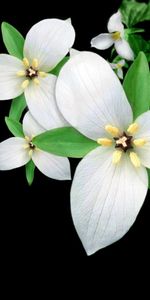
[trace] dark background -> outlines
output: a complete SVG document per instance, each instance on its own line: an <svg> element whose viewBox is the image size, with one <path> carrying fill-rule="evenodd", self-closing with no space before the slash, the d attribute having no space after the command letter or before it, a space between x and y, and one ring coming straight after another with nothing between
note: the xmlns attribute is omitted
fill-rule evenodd
<svg viewBox="0 0 150 300"><path fill-rule="evenodd" d="M133 263L138 264L145 264L145 259L149 262L150 210L150 203L147 197L136 221L126 236L119 241L89 257L88 258L77 235L72 222L70 211L69 195L71 182L61 182L49 179L36 170L33 184L30 188L26 182L24 167L10 171L0 172L0 187L1 199L0 203L1 237L1 264L3 267L3 278L10 275L10 279L14 277L14 273L18 273L17 281L22 278L26 271L32 283L32 278L44 276L46 281L50 279L44 275L47 273L57 279L65 274L69 268L68 274L70 275L74 272L74 268L78 269L78 277L87 269L92 278L96 271L100 272L104 269L110 275L112 271L109 264L122 267L126 265L132 273L133 269ZM9 6L7 9L1 9L0 13L1 21L5 21L10 23L14 26L25 36L31 26L40 20L53 17L65 19L71 16L76 32L76 39L74 47L80 50L90 50L90 39L101 32L106 32L107 19L118 9L121 1L103 1L100 9L99 5L86 4L82 11L80 5L76 3L77 12L75 12L75 3L65 6L55 3L52 5L44 3L36 6L31 9L30 4L26 5L22 2L19 12ZM4 123L4 116L8 115L10 105L10 101L0 101L0 141L8 138L10 134ZM0 36L0 52L6 53L6 50ZM73 173L78 160L71 160L72 172ZM107 58L110 51L98 52Z"/></svg>

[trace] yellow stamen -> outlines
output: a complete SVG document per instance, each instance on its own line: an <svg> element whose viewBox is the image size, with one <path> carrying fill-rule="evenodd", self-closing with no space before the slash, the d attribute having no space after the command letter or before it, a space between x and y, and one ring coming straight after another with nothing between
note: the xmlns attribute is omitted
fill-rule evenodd
<svg viewBox="0 0 150 300"><path fill-rule="evenodd" d="M29 152L29 156L31 157L33 153L33 152L32 148Z"/></svg>
<svg viewBox="0 0 150 300"><path fill-rule="evenodd" d="M114 41L116 41L120 39L121 38L121 34L118 30L117 32L112 33L112 37Z"/></svg>
<svg viewBox="0 0 150 300"><path fill-rule="evenodd" d="M116 164L120 162L122 156L122 152L123 151L117 150L113 152L113 155L112 160L113 164Z"/></svg>
<svg viewBox="0 0 150 300"><path fill-rule="evenodd" d="M117 65L118 70L119 69L123 68L122 67L122 66L119 62Z"/></svg>
<svg viewBox="0 0 150 300"><path fill-rule="evenodd" d="M136 168L139 167L140 167L141 163L139 158L137 154L134 152L130 152L130 156L129 154L130 158L130 159L132 163Z"/></svg>
<svg viewBox="0 0 150 300"><path fill-rule="evenodd" d="M128 127L127 132L131 134L132 134L136 133L139 127L137 123L133 123Z"/></svg>
<svg viewBox="0 0 150 300"><path fill-rule="evenodd" d="M136 146L140 146L138 147L145 145L146 141L145 139L135 139L133 142L133 144Z"/></svg>
<svg viewBox="0 0 150 300"><path fill-rule="evenodd" d="M40 81L36 78L32 80L34 81L33 82L37 85L41 84L40 83Z"/></svg>
<svg viewBox="0 0 150 300"><path fill-rule="evenodd" d="M29 80L26 80L24 81L23 82L21 86L24 90L29 84Z"/></svg>
<svg viewBox="0 0 150 300"><path fill-rule="evenodd" d="M30 64L29 65L29 60L27 58L23 58L23 65L27 68L28 68Z"/></svg>
<svg viewBox="0 0 150 300"><path fill-rule="evenodd" d="M26 141L28 141L29 143L30 140L31 139L27 136L25 136Z"/></svg>
<svg viewBox="0 0 150 300"><path fill-rule="evenodd" d="M26 75L24 74L26 74L24 70L21 70L17 72L17 76L21 77L24 76Z"/></svg>
<svg viewBox="0 0 150 300"><path fill-rule="evenodd" d="M97 143L103 146L111 146L112 144L112 140L107 138L99 138L98 140L97 138Z"/></svg>
<svg viewBox="0 0 150 300"><path fill-rule="evenodd" d="M23 145L24 150L25 149L28 149L29 148L29 144L27 144Z"/></svg>
<svg viewBox="0 0 150 300"><path fill-rule="evenodd" d="M40 71L39 70L38 74L40 77L45 78L47 75L47 73Z"/></svg>
<svg viewBox="0 0 150 300"><path fill-rule="evenodd" d="M37 58L33 59L32 63L32 67L36 69L36 67L37 69L39 64L37 59L35 59Z"/></svg>
<svg viewBox="0 0 150 300"><path fill-rule="evenodd" d="M106 131L114 137L115 137L119 136L120 132L118 128L110 125L106 125L105 128Z"/></svg>

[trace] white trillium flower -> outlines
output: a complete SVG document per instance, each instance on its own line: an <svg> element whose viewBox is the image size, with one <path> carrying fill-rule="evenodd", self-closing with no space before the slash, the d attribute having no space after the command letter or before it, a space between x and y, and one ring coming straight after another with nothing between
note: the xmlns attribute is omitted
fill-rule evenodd
<svg viewBox="0 0 150 300"><path fill-rule="evenodd" d="M134 58L134 54L128 42L125 40L124 35L124 27L121 21L121 13L118 11L117 13L113 14L110 18L108 22L107 28L109 33L106 33L100 34L92 39L91 42L91 46L96 48L100 50L104 50L109 48L110 47L114 44L116 51L119 55L127 60L133 60Z"/></svg>
<svg viewBox="0 0 150 300"><path fill-rule="evenodd" d="M67 180L71 179L70 173L70 169L69 160L64 157L60 157L46 152L36 148L32 142L33 137L45 131L45 129L40 126L33 118L29 112L27 112L23 120L23 131L25 136L24 138L18 137L12 137L0 143L0 170L9 170L20 167L26 164L32 159L36 167L45 175L51 178L59 180Z"/></svg>
<svg viewBox="0 0 150 300"><path fill-rule="evenodd" d="M125 64L125 60L121 60L116 63L110 63L110 64L112 68L112 69L116 70L116 72L119 78L122 79L123 79L123 70L122 69Z"/></svg>
<svg viewBox="0 0 150 300"><path fill-rule="evenodd" d="M73 44L74 43L75 35L74 29L69 20L64 21L57 19L46 19L39 22L32 27L26 36L23 53L24 56L23 61L13 56L6 54L0 54L0 100L5 100L14 98L20 95L24 92L28 107L35 119L43 125L47 129L51 128L52 122L56 125L56 120L58 127L64 126L64 121L62 116L60 116L56 105L53 91L57 77L47 73L51 70L64 58Z"/></svg>
<svg viewBox="0 0 150 300"><path fill-rule="evenodd" d="M145 199L148 187L148 177L146 167L150 169L150 111L144 113L134 121L131 108L120 82L108 63L102 58L96 54L88 52L82 52L71 58L63 68L59 76L56 87L56 96L58 105L61 111L70 124L87 137L96 141L100 145L85 156L79 164L76 170L71 191L71 208L74 224L81 240L88 254L89 255L102 248L107 246L120 239L127 232L134 222Z"/></svg>

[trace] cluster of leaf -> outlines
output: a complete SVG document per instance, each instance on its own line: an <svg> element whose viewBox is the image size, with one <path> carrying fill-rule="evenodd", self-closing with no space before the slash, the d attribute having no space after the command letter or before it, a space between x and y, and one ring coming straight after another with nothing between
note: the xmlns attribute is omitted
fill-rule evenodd
<svg viewBox="0 0 150 300"><path fill-rule="evenodd" d="M140 33L144 32L146 30L139 28L135 28L134 26L142 22L146 21L150 21L150 0L147 4L142 2L138 2L135 0L123 0L120 9L122 16L123 23L127 26L127 29L125 30L126 38L128 41L136 57L140 51L144 52L149 62L150 62L150 40L146 41Z"/></svg>

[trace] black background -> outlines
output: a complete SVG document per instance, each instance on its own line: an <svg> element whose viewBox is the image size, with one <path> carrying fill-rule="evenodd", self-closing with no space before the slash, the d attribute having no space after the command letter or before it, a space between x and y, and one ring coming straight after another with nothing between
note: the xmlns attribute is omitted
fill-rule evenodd
<svg viewBox="0 0 150 300"><path fill-rule="evenodd" d="M105 270L110 275L112 271L110 264L114 264L122 267L126 264L130 271L133 272L133 261L138 265L149 261L150 211L150 203L147 197L135 223L126 236L116 243L104 249L89 257L88 258L75 231L72 221L70 212L69 195L71 182L62 182L49 179L36 170L33 185L28 187L25 177L25 171L23 167L16 170L0 172L0 192L1 248L1 263L3 267L3 277L8 276L12 278L18 274L16 278L17 283L27 271L27 277L31 283L35 276L45 278L45 285L50 279L51 274L57 281L60 276L62 281L69 267L68 275L71 276L75 269L79 269L77 278L87 270L89 278L94 276L95 272ZM42 3L38 5L33 3L32 10L29 4L23 2L17 11L8 5L8 9L1 9L0 15L1 21L5 21L10 23L14 26L25 36L31 26L40 20L53 17L65 19L71 16L73 25L76 31L76 40L73 48L81 50L90 50L90 39L101 32L106 32L106 26L108 18L118 9L121 1L102 1L101 9L98 5L87 4L82 11L79 4L71 3L69 6L56 3L50 4ZM10 101L0 101L0 141L8 138L10 134L4 123L4 116L8 115L10 105ZM79 160L71 160L72 172L73 173ZM0 52L7 53L4 47L0 36ZM104 51L100 53L106 58L110 51Z"/></svg>

